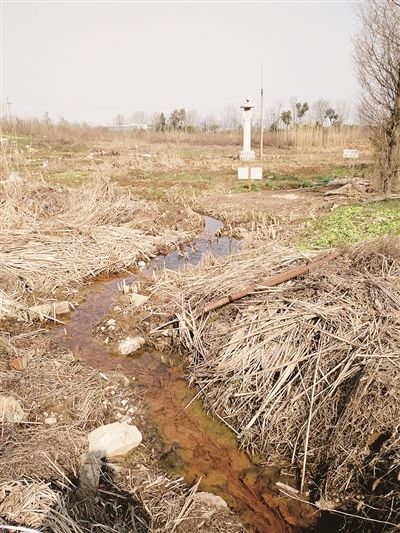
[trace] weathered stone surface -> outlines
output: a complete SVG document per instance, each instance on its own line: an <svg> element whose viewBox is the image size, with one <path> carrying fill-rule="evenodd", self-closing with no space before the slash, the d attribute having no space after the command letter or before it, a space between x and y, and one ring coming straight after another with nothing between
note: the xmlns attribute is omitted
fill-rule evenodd
<svg viewBox="0 0 400 533"><path fill-rule="evenodd" d="M68 313L71 309L70 303L67 301L59 301L47 303L30 307L28 310L28 316L30 320L43 320L58 315Z"/></svg>
<svg viewBox="0 0 400 533"><path fill-rule="evenodd" d="M21 357L17 356L9 360L9 364L10 368L14 370L21 371L25 370L27 367L27 361L26 357Z"/></svg>
<svg viewBox="0 0 400 533"><path fill-rule="evenodd" d="M23 178L18 174L19 173L14 171L12 172L11 172L6 180L2 182L4 185L13 184L17 184L23 182Z"/></svg>
<svg viewBox="0 0 400 533"><path fill-rule="evenodd" d="M194 501L213 509L228 509L227 503L225 501L222 497L213 494L208 492L198 492L193 497Z"/></svg>
<svg viewBox="0 0 400 533"><path fill-rule="evenodd" d="M126 423L115 422L100 427L89 433L89 453L90 453L98 457L111 457L125 455L138 446L142 440L142 435L136 426L133 426Z"/></svg>
<svg viewBox="0 0 400 533"><path fill-rule="evenodd" d="M142 305L150 298L147 296L136 293L134 293L130 295L130 300L134 307L137 307Z"/></svg>
<svg viewBox="0 0 400 533"><path fill-rule="evenodd" d="M81 464L79 474L79 485L78 494L83 496L87 496L91 493L95 494L98 489L100 481L101 470L102 464L100 459L91 453L87 453L82 456L81 460Z"/></svg>
<svg viewBox="0 0 400 533"><path fill-rule="evenodd" d="M139 337L127 337L121 341L119 342L118 346L119 352L123 355L128 355L135 352L136 351L145 343L145 339L143 337L137 336Z"/></svg>
<svg viewBox="0 0 400 533"><path fill-rule="evenodd" d="M21 422L25 417L25 413L22 407L18 401L14 397L10 396L0 396L0 421L4 420L10 422Z"/></svg>

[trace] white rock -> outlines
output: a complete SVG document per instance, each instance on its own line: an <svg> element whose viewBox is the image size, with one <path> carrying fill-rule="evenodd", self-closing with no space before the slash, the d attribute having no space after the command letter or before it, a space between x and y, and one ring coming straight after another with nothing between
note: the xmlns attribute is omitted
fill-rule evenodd
<svg viewBox="0 0 400 533"><path fill-rule="evenodd" d="M89 433L89 453L92 453L98 457L111 457L125 455L138 446L142 440L142 435L136 426L132 426L126 423L115 422L100 427Z"/></svg>
<svg viewBox="0 0 400 533"><path fill-rule="evenodd" d="M21 422L25 417L25 413L22 408L19 402L14 397L10 396L0 396L0 421L17 422Z"/></svg>
<svg viewBox="0 0 400 533"><path fill-rule="evenodd" d="M45 419L44 422L47 425L55 425L57 422L57 418L55 417L49 417Z"/></svg>
<svg viewBox="0 0 400 533"><path fill-rule="evenodd" d="M141 306L142 305L146 302L148 301L149 297L147 296L136 293L132 293L130 297L131 304L135 307Z"/></svg>
<svg viewBox="0 0 400 533"><path fill-rule="evenodd" d="M119 351L122 355L128 355L135 352L136 351L145 343L145 339L143 337L137 336L139 337L127 337L121 341L120 341L118 345Z"/></svg>
<svg viewBox="0 0 400 533"><path fill-rule="evenodd" d="M21 183L23 180L23 178L18 174L19 173L14 171L10 173L6 181L7 184L12 183Z"/></svg>
<svg viewBox="0 0 400 533"><path fill-rule="evenodd" d="M28 316L31 321L37 319L42 320L53 317L57 315L64 314L69 312L71 308L69 301L57 301L55 302L47 303L30 307L28 310Z"/></svg>
<svg viewBox="0 0 400 533"><path fill-rule="evenodd" d="M146 265L147 264L143 261L139 261L138 264L139 267L145 267Z"/></svg>
<svg viewBox="0 0 400 533"><path fill-rule="evenodd" d="M116 320L114 319L109 319L106 323L106 324L108 327L113 326L117 325L116 324Z"/></svg>
<svg viewBox="0 0 400 533"><path fill-rule="evenodd" d="M218 509L228 509L227 503L225 501L222 497L213 494L208 492L198 492L194 495L193 500L204 505L211 508Z"/></svg>

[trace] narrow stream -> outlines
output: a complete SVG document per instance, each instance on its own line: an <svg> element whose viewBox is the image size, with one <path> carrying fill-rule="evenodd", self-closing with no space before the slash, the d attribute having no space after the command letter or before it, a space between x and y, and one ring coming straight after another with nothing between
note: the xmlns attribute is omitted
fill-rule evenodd
<svg viewBox="0 0 400 533"><path fill-rule="evenodd" d="M238 451L235 435L228 428L206 413L194 389L189 388L182 368L165 363L166 355L158 352L144 350L136 357L125 357L109 353L104 346L92 336L92 329L110 310L120 294L118 290L120 278L110 281L93 283L85 301L72 314L68 323L51 331L52 338L61 346L70 350L93 367L108 371L118 369L128 376L134 376L138 387L144 397L149 423L156 428L163 443L174 450L159 462L168 472L183 476L187 483L191 484L201 478L200 489L220 495L238 515L248 530L261 533L300 532L309 522L307 515L302 516L301 508L292 501L279 497L273 489L274 482L278 480L278 472L274 469L261 467L252 463L246 454ZM191 246L187 246L183 252L174 251L153 260L146 271L151 272L165 268L178 269L187 263L197 264L206 251L217 255L227 255L240 246L239 241L223 237L215 237L224 224L209 217L205 217L204 233ZM128 283L137 280L134 276L125 279Z"/></svg>

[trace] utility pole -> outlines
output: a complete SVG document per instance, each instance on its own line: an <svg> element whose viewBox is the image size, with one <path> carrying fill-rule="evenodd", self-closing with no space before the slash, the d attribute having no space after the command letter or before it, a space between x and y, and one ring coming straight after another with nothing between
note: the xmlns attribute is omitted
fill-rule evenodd
<svg viewBox="0 0 400 533"><path fill-rule="evenodd" d="M8 97L7 96L6 102L8 113L8 118L10 122L11 120L11 103Z"/></svg>
<svg viewBox="0 0 400 533"><path fill-rule="evenodd" d="M263 99L264 95L263 84L263 63L261 63L261 110L260 137L260 159L263 159L263 146L264 126L264 108Z"/></svg>

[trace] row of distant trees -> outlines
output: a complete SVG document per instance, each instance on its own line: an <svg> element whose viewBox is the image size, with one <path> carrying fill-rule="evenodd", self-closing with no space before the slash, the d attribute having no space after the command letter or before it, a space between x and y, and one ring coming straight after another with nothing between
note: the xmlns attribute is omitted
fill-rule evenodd
<svg viewBox="0 0 400 533"><path fill-rule="evenodd" d="M195 110L189 110L176 108L169 114L162 112L154 113L150 116L140 110L129 117L126 117L120 113L114 118L114 125L121 128L126 125L133 124L139 126L146 125L154 130L162 132L169 131L201 131L214 133L220 131L239 131L242 121L240 109L233 106L228 106L219 114L209 114L203 117ZM304 124L315 126L334 126L338 127L349 122L350 114L350 106L345 103L337 103L334 108L327 100L318 100L312 103L298 101L294 97L290 102L290 109L284 109L281 103L277 103L273 106L266 109L264 127L274 131L286 128L294 128ZM260 121L256 111L253 118L253 123L256 128L260 128Z"/></svg>
<svg viewBox="0 0 400 533"><path fill-rule="evenodd" d="M343 125L349 119L349 106L344 103L339 103L335 109L327 100L318 100L313 103L311 110L308 102L302 102L294 100L291 101L291 108L281 112L279 118L272 125L272 129L279 129L279 120L288 128L291 126L295 127L307 121L317 127L329 125L338 127Z"/></svg>

